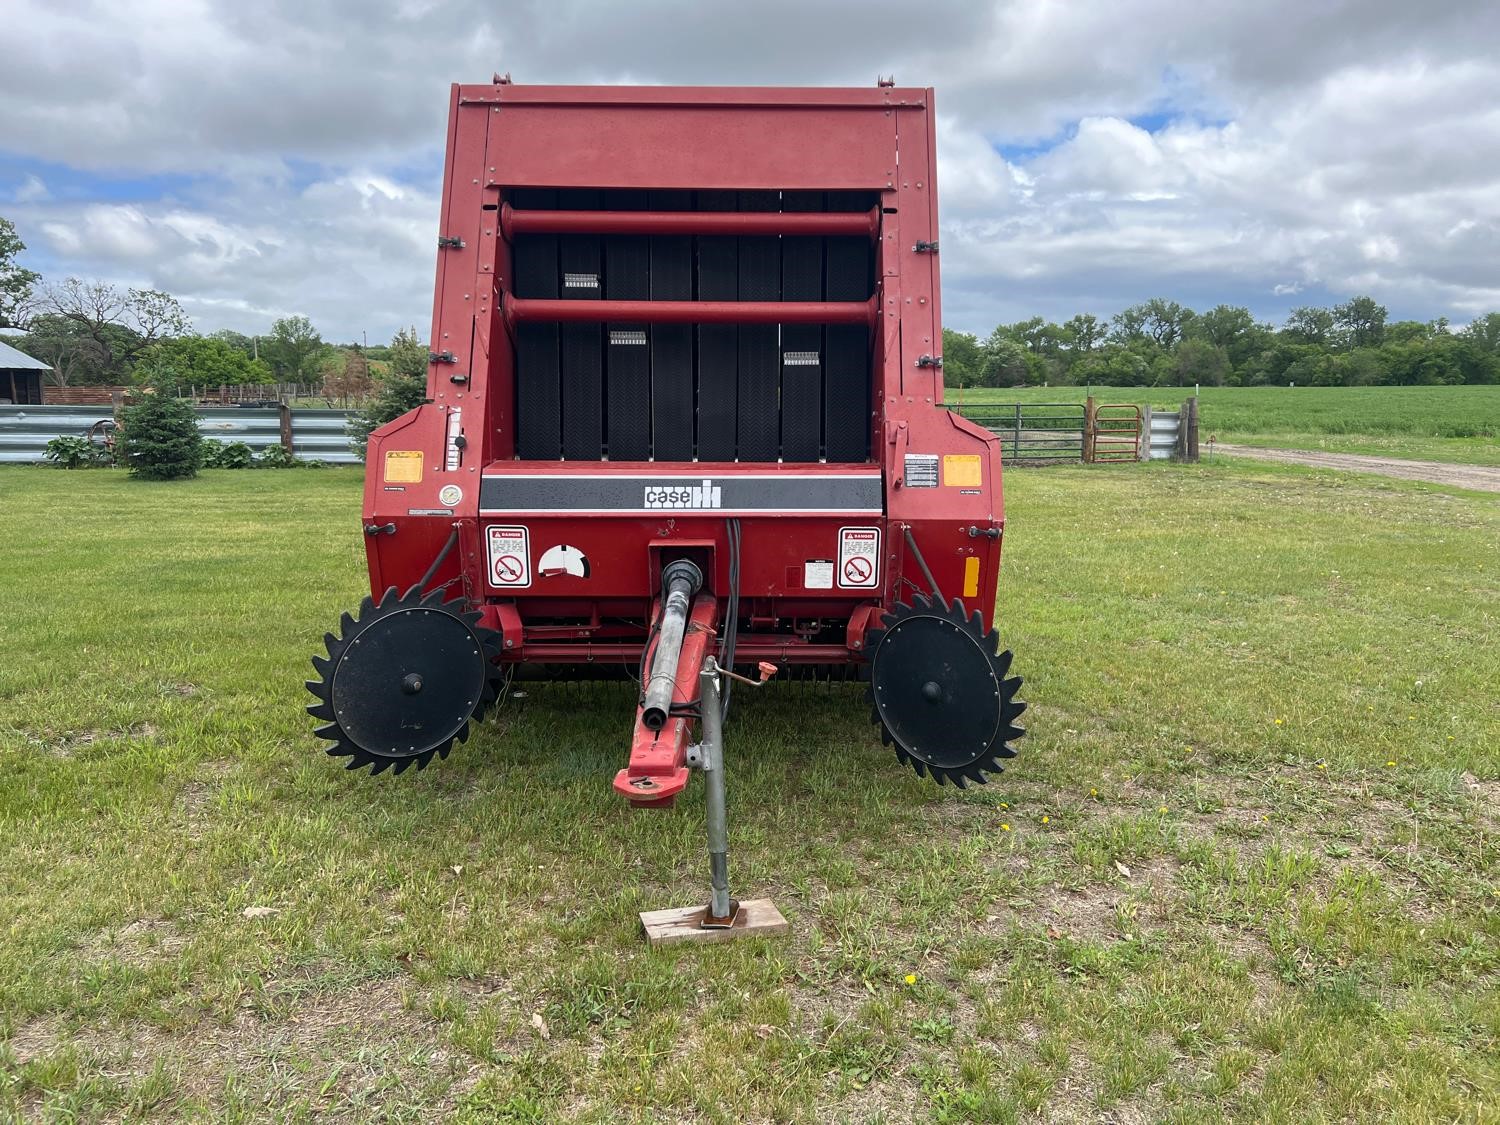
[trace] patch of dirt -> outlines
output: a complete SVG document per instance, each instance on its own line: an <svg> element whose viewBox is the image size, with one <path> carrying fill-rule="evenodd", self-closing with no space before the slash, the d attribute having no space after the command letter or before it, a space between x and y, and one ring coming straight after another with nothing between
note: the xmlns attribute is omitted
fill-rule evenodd
<svg viewBox="0 0 1500 1125"><path fill-rule="evenodd" d="M256 1090L254 1100L270 1107L312 1095L337 1116L360 1116L406 1085L418 1086L444 1075L453 1081L448 1107L474 1079L467 1058L443 1046L439 1026L404 1004L403 990L410 984L406 979L370 981L344 990L307 993L291 1001L283 1018L266 1019L244 1008L227 1024L204 1017L190 1028L168 1030L142 1023L86 1029L62 1038L59 1022L46 1017L23 1026L11 1039L12 1049L25 1062L69 1042L81 1048L83 1073L108 1074L113 1081L128 1083L148 1076L159 1060L174 1077L177 1095L215 1104L228 1078Z"/></svg>
<svg viewBox="0 0 1500 1125"><path fill-rule="evenodd" d="M101 931L83 944L79 951L83 956L93 960L109 959L138 968L146 968L154 963L177 955L188 944L188 939L172 921L156 918L145 918L132 921L120 928Z"/></svg>
<svg viewBox="0 0 1500 1125"><path fill-rule="evenodd" d="M1465 792L1475 799L1480 808L1481 817L1492 824L1500 819L1500 779L1481 779L1466 771L1461 774L1461 783Z"/></svg>
<svg viewBox="0 0 1500 1125"><path fill-rule="evenodd" d="M127 738L153 738L158 732L158 728L152 723L139 723L126 728L103 730L93 729L66 733L54 740L44 740L43 744L50 755L60 759L70 759L76 756L77 751L98 743Z"/></svg>
<svg viewBox="0 0 1500 1125"><path fill-rule="evenodd" d="M1040 919L1046 922L1049 935L1084 940L1105 940L1118 935L1117 911L1124 894L1119 887L1094 885L1076 892L1052 887L1042 901Z"/></svg>
<svg viewBox="0 0 1500 1125"><path fill-rule="evenodd" d="M1220 443L1216 449L1227 455L1314 467L1372 473L1394 478L1420 481L1482 491L1500 492L1500 467L1413 460L1367 455L1259 448Z"/></svg>
<svg viewBox="0 0 1500 1125"><path fill-rule="evenodd" d="M35 1017L20 1025L6 1042L18 1065L24 1065L51 1052L60 1044L62 1022L60 1018L51 1015Z"/></svg>

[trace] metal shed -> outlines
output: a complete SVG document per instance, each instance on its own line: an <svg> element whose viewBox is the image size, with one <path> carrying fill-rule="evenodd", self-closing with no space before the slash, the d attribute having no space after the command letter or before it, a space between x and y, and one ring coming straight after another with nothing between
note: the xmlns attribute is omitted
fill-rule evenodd
<svg viewBox="0 0 1500 1125"><path fill-rule="evenodd" d="M44 374L53 370L49 365L22 352L0 340L0 404L29 405L43 404L44 384Z"/></svg>

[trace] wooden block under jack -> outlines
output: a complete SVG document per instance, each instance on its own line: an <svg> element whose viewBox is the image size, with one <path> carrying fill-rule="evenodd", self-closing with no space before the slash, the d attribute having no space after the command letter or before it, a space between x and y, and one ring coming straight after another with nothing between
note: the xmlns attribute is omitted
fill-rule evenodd
<svg viewBox="0 0 1500 1125"><path fill-rule="evenodd" d="M789 924L769 898L742 901L733 926L721 928L702 928L701 923L707 911L707 905L643 912L639 914L649 945L656 946L685 942L721 942L748 935L770 935L790 932Z"/></svg>

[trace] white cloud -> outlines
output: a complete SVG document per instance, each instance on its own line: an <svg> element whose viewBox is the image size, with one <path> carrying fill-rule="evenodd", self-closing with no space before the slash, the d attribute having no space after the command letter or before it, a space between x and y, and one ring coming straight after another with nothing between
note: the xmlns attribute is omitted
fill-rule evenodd
<svg viewBox="0 0 1500 1125"><path fill-rule="evenodd" d="M13 200L18 203L32 203L44 201L50 198L50 194L43 180L35 174L27 174L13 193Z"/></svg>

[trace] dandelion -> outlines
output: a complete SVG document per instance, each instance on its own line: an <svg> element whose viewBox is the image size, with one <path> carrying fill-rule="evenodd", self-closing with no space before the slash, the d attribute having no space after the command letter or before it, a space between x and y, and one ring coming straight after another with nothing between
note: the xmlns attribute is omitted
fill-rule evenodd
<svg viewBox="0 0 1500 1125"><path fill-rule="evenodd" d="M909 986L914 986L917 982L918 978L916 974L910 973L904 977L905 983Z"/></svg>
<svg viewBox="0 0 1500 1125"><path fill-rule="evenodd" d="M1041 819L1041 823L1045 825L1050 823L1050 817L1045 815Z"/></svg>
<svg viewBox="0 0 1500 1125"><path fill-rule="evenodd" d="M1000 827L1002 831L1007 832L1011 832L1011 826L1007 823L1002 823Z"/></svg>
<svg viewBox="0 0 1500 1125"><path fill-rule="evenodd" d="M1397 763L1395 760L1389 760L1385 763L1387 767L1395 767Z"/></svg>
<svg viewBox="0 0 1500 1125"><path fill-rule="evenodd" d="M1159 813L1164 814L1168 812L1167 806L1159 806Z"/></svg>
<svg viewBox="0 0 1500 1125"><path fill-rule="evenodd" d="M1321 761L1316 764L1316 768L1320 770L1326 769L1326 763Z"/></svg>
<svg viewBox="0 0 1500 1125"><path fill-rule="evenodd" d="M1000 802L1000 808L1004 809L1008 809L1009 807L1008 803L1004 802Z"/></svg>
<svg viewBox="0 0 1500 1125"><path fill-rule="evenodd" d="M1098 792L1097 788L1090 788L1090 797L1098 797Z"/></svg>
<svg viewBox="0 0 1500 1125"><path fill-rule="evenodd" d="M1277 725L1283 725L1283 718L1275 718L1274 722L1276 726Z"/></svg>
<svg viewBox="0 0 1500 1125"><path fill-rule="evenodd" d="M1446 737L1449 741L1453 741L1455 737L1456 736L1450 735Z"/></svg>
<svg viewBox="0 0 1500 1125"><path fill-rule="evenodd" d="M1190 754L1194 752L1194 747L1187 747L1185 753Z"/></svg>

